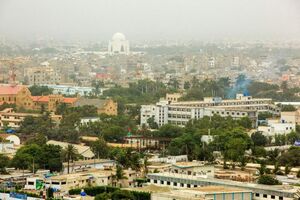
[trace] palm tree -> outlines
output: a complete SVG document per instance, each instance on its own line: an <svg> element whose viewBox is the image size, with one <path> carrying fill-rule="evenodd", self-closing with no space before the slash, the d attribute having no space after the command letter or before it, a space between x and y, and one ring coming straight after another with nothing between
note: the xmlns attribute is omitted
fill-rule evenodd
<svg viewBox="0 0 300 200"><path fill-rule="evenodd" d="M128 178L126 177L122 167L119 165L117 165L116 168L116 174L112 176L113 181L114 183L114 179L117 183L118 182L121 180L126 179ZM121 184L120 185L121 187Z"/></svg>
<svg viewBox="0 0 300 200"><path fill-rule="evenodd" d="M73 146L75 145L69 144L65 150L63 150L63 156L66 161L67 159L67 163L68 173L69 174L70 161L72 161L72 162L78 157L78 153L76 148Z"/></svg>

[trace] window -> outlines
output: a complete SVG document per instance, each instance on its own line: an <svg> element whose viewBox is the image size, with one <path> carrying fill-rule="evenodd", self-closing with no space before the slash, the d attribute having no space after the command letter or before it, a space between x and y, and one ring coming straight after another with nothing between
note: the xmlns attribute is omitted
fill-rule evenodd
<svg viewBox="0 0 300 200"><path fill-rule="evenodd" d="M187 187L190 188L192 186L189 184L187 184Z"/></svg>
<svg viewBox="0 0 300 200"><path fill-rule="evenodd" d="M275 199L275 196L273 195L271 195L271 199Z"/></svg>
<svg viewBox="0 0 300 200"><path fill-rule="evenodd" d="M154 183L157 183L157 180L154 180Z"/></svg>
<svg viewBox="0 0 300 200"><path fill-rule="evenodd" d="M167 185L170 185L170 181L167 181Z"/></svg>
<svg viewBox="0 0 300 200"><path fill-rule="evenodd" d="M259 193L255 193L255 196L258 197L261 195Z"/></svg>
<svg viewBox="0 0 300 200"><path fill-rule="evenodd" d="M173 185L176 186L177 186L177 182L174 182Z"/></svg>
<svg viewBox="0 0 300 200"><path fill-rule="evenodd" d="M182 187L184 187L184 184L182 183L179 185Z"/></svg>
<svg viewBox="0 0 300 200"><path fill-rule="evenodd" d="M263 198L267 198L267 194L263 194Z"/></svg>
<svg viewBox="0 0 300 200"><path fill-rule="evenodd" d="M34 182L30 181L29 180L28 185L34 185Z"/></svg>
<svg viewBox="0 0 300 200"><path fill-rule="evenodd" d="M163 182L161 179L160 184L164 184L164 180Z"/></svg>
<svg viewBox="0 0 300 200"><path fill-rule="evenodd" d="M283 200L283 197L281 196L279 196L279 200Z"/></svg>

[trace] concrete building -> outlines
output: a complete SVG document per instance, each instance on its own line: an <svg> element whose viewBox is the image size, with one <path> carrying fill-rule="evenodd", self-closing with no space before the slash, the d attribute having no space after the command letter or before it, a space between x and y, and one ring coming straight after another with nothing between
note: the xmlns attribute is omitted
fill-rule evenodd
<svg viewBox="0 0 300 200"><path fill-rule="evenodd" d="M171 165L170 173L180 174L187 175L192 175L197 177L208 178L213 178L214 176L215 169L214 166L207 165L203 165L202 163L195 161L191 162L177 162Z"/></svg>
<svg viewBox="0 0 300 200"><path fill-rule="evenodd" d="M13 111L13 108L7 108L2 111L0 111L0 127L4 127L4 126L12 128L19 128L21 123L24 119L26 117L30 116L35 117L39 117L40 115L41 114L25 113L17 113Z"/></svg>
<svg viewBox="0 0 300 200"><path fill-rule="evenodd" d="M25 69L25 73L24 73L28 80L28 84L33 85L52 84L59 84L61 81L61 73L57 70L51 67L47 66L48 67L37 67L29 68Z"/></svg>
<svg viewBox="0 0 300 200"><path fill-rule="evenodd" d="M169 138L151 137L142 136L138 135L128 136L124 137L124 139L125 143L130 145L137 146L138 149L157 149L155 150L161 149L165 149L171 141L171 139Z"/></svg>
<svg viewBox="0 0 300 200"><path fill-rule="evenodd" d="M115 161L111 160L101 159L90 159L88 160L82 160L74 161L69 167L69 171L72 172L82 172L93 169L110 170L116 165ZM67 174L68 171L67 166L68 165L65 161L65 163L63 163L63 174Z"/></svg>
<svg viewBox="0 0 300 200"><path fill-rule="evenodd" d="M50 112L55 112L57 108L58 105L59 107L59 104L65 104L68 106L73 106L74 104L78 99L79 98L74 98L64 97L61 95L59 95L55 94L57 95L39 96L32 96L32 100L34 104L34 105L32 109L35 110L41 110L43 106L44 108L44 109Z"/></svg>
<svg viewBox="0 0 300 200"><path fill-rule="evenodd" d="M175 156L161 157L155 156L149 159L148 161L152 163L152 162L155 163L168 163L173 164L177 162L187 162L188 160L188 159L187 155L177 155L179 156Z"/></svg>
<svg viewBox="0 0 300 200"><path fill-rule="evenodd" d="M53 93L55 94L70 95L77 95L84 96L92 94L94 89L93 87L81 87L77 86L59 85L53 85L47 84L44 86L46 86L53 89ZM103 91L104 90L100 89L100 95L102 95Z"/></svg>
<svg viewBox="0 0 300 200"><path fill-rule="evenodd" d="M300 198L300 192L297 187L289 186L289 187L282 185L270 186L251 183L243 183L235 181L224 180L211 178L201 178L190 175L186 175L170 173L154 173L152 174L148 174L147 176L150 183L155 185L164 186L181 189L190 188L196 188L208 186L219 186L229 188L233 188L231 187L238 188L244 190L251 191L252 195L251 199L264 200L292 200Z"/></svg>
<svg viewBox="0 0 300 200"><path fill-rule="evenodd" d="M117 115L118 113L117 109L118 107L117 103L115 102L111 99L107 99L103 100L99 99L90 99L82 97L78 98L80 99L77 99L73 106L76 107L78 106L91 105L95 106L97 109L98 114L102 114L113 115Z"/></svg>
<svg viewBox="0 0 300 200"><path fill-rule="evenodd" d="M141 105L140 114L141 112L140 119L140 124L143 125L143 124L148 126L149 125L148 122L148 118L149 120L152 116L154 119L156 112L156 106L154 105Z"/></svg>
<svg viewBox="0 0 300 200"><path fill-rule="evenodd" d="M171 93L173 94L167 93L166 96L166 100L170 102L178 102L179 98L183 97L182 96L182 94L180 93Z"/></svg>
<svg viewBox="0 0 300 200"><path fill-rule="evenodd" d="M274 137L277 133L279 135L286 134L287 134L291 132L296 130L296 124L290 123L286 123L282 122L279 120L268 120L266 126L258 126L257 130L262 132L265 136L270 136Z"/></svg>
<svg viewBox="0 0 300 200"><path fill-rule="evenodd" d="M129 55L130 51L129 45L129 41L127 40L126 39L124 34L120 33L115 33L112 38L113 39L109 41L108 49L108 53L111 55L119 55L117 54Z"/></svg>
<svg viewBox="0 0 300 200"><path fill-rule="evenodd" d="M188 101L172 102L165 100L160 101L154 105L141 105L141 119L140 124L143 125L143 124L148 125L147 120L152 117L154 117L154 121L160 126L168 123L175 124L180 126L184 126L189 120L194 119L199 119L205 116L209 117L217 114L223 117L233 117L234 119L238 119L244 117L249 117L253 123L253 127L257 127L257 112L262 112L267 111L275 113L278 113L279 111L276 106L272 104L272 99L255 99L250 96L246 96L238 94L235 99L222 100L221 98L215 97L207 97L202 101Z"/></svg>
<svg viewBox="0 0 300 200"><path fill-rule="evenodd" d="M180 200L230 200L228 199L235 200L252 200L252 192L249 190L234 188L218 186L209 186L205 187L201 187L189 189L172 190L168 192L162 192L152 193L151 198L153 200L175 200L173 199Z"/></svg>
<svg viewBox="0 0 300 200"><path fill-rule="evenodd" d="M0 111L0 127L3 128L3 127L12 128L14 129L19 128L22 122L25 118L30 116L33 117L39 117L43 115L39 114L29 113L24 113L14 112L13 108L7 108L2 111ZM59 123L62 118L62 116L60 115L56 115L52 113L51 112L50 116L53 121L57 124Z"/></svg>
<svg viewBox="0 0 300 200"><path fill-rule="evenodd" d="M39 187L41 187L41 182L43 185L43 181L44 182L42 178L36 177L30 177L26 178L26 183L24 187L25 190L38 190L43 189Z"/></svg>
<svg viewBox="0 0 300 200"><path fill-rule="evenodd" d="M14 104L19 108L23 108L27 110L40 110L43 105L46 111L47 110L51 112L56 110L56 106L57 107L59 103L66 103L67 105L71 105L78 99L76 98L66 98L61 95L36 96L32 96L31 93L27 87L22 85L0 85L0 105L5 103L8 104Z"/></svg>
<svg viewBox="0 0 300 200"><path fill-rule="evenodd" d="M298 111L286 112L281 112L281 121L294 124L299 125L300 125L300 109L296 110Z"/></svg>
<svg viewBox="0 0 300 200"><path fill-rule="evenodd" d="M94 122L100 122L101 121L100 117L85 117L80 119L80 124L83 125L87 125Z"/></svg>
<svg viewBox="0 0 300 200"><path fill-rule="evenodd" d="M85 187L89 185L99 186L103 185L111 185L112 183L112 177L114 173L113 171L95 170L97 171L93 171L78 173L69 174L53 176L45 179L45 184L46 188L50 187L55 189L59 191L66 192L70 190L70 189L79 188Z"/></svg>
<svg viewBox="0 0 300 200"><path fill-rule="evenodd" d="M233 119L238 119L244 117L249 117L253 123L253 127L255 127L257 123L257 111L253 110L235 109L230 108L214 107L210 107L206 108L202 107L196 107L185 105L175 105L171 103L170 104L166 101L161 101L156 104L155 108L155 112L153 111L153 107L151 112L142 112L147 111L147 107L145 108L142 104L141 115L141 125L148 125L147 120L152 117L154 117L154 121L160 126L168 123L177 125L181 126L185 126L190 119L200 119L206 116L211 117L215 114L217 114L223 117L227 117L229 116L235 118Z"/></svg>

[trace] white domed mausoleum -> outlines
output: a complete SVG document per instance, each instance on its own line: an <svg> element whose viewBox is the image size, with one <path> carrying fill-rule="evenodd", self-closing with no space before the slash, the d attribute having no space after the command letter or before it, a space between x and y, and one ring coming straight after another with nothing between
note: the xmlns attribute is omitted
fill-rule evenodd
<svg viewBox="0 0 300 200"><path fill-rule="evenodd" d="M108 49L108 53L111 55L121 54L128 55L130 51L129 50L129 41L127 40L126 39L125 35L121 33L115 33L112 38L113 39L109 41Z"/></svg>

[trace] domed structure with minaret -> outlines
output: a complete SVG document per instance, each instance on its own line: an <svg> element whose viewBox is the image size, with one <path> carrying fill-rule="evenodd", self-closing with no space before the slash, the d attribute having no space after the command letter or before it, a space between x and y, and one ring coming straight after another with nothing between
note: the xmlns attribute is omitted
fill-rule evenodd
<svg viewBox="0 0 300 200"><path fill-rule="evenodd" d="M115 33L112 38L113 39L109 41L108 49L108 53L111 55L115 55L120 54L129 55L129 41L127 40L126 39L125 35L121 33Z"/></svg>

